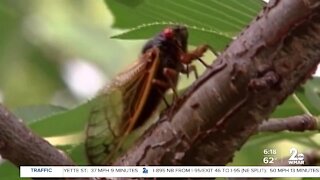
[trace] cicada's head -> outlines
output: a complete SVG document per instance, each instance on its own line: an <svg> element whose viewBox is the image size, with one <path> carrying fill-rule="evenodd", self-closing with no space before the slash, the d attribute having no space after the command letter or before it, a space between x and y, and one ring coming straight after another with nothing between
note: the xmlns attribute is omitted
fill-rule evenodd
<svg viewBox="0 0 320 180"><path fill-rule="evenodd" d="M168 27L164 29L161 33L161 34L164 38L165 41L169 42L175 46L177 46L184 51L186 51L187 47L188 32L186 27L184 26L177 25L177 26Z"/></svg>
<svg viewBox="0 0 320 180"><path fill-rule="evenodd" d="M187 47L188 32L186 26L177 25L175 26L171 26L164 29L157 35L152 39L147 42L143 49L143 53L148 49L153 47L157 47L162 50L167 51L177 51L179 50L186 51Z"/></svg>

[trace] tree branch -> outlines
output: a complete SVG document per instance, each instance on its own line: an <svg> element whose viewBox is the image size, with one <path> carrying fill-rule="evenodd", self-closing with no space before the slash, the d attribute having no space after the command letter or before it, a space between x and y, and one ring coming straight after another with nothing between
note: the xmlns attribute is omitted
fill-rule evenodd
<svg viewBox="0 0 320 180"><path fill-rule="evenodd" d="M214 63L211 68L206 71L171 108L162 113L160 120L147 131L131 149L113 164L120 165L224 165L231 161L234 153L243 145L250 136L256 133L259 125L273 112L277 105L281 104L303 81L309 78L312 71L320 61L320 4L318 0L272 0L256 18L247 29L242 32L218 58Z"/></svg>
<svg viewBox="0 0 320 180"><path fill-rule="evenodd" d="M63 165L75 165L64 153L59 151L45 140L34 134L23 124L22 120L19 119L11 113L0 104L0 153L2 157L10 161L18 167L24 165Z"/></svg>
<svg viewBox="0 0 320 180"><path fill-rule="evenodd" d="M316 130L318 129L317 124L317 119L316 117L305 114L306 115L300 115L286 118L276 119L269 119L268 121L264 121L261 125L259 125L258 131L261 132L276 132L288 130L291 131L298 131L302 132L308 130Z"/></svg>

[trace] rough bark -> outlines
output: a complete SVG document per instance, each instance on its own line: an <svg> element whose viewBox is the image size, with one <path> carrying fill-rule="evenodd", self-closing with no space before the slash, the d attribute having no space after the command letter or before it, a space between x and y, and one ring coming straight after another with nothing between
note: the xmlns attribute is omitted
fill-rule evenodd
<svg viewBox="0 0 320 180"><path fill-rule="evenodd" d="M259 125L263 119L267 119L277 106L283 102L299 85L309 78L310 74L320 61L320 0L272 0L256 18L218 58L213 64L211 69L207 70L172 107L164 112L157 124L150 128L129 151L114 163L120 165L224 165L231 161L234 153L242 146L251 135L256 133Z"/></svg>
<svg viewBox="0 0 320 180"><path fill-rule="evenodd" d="M26 127L21 120L16 117L1 105L0 106L0 153L2 157L9 160L18 167L24 165L74 165L74 164L64 153L60 152L54 147L46 141L40 137L31 132L31 130Z"/></svg>

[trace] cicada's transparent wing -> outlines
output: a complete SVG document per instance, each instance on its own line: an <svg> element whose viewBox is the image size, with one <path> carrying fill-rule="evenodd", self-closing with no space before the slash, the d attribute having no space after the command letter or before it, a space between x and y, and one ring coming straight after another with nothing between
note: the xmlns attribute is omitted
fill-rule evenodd
<svg viewBox="0 0 320 180"><path fill-rule="evenodd" d="M146 88L142 87L149 87L143 84L146 83L150 83L153 75L150 71L150 67L155 67L155 63L158 58L159 53L157 49L152 49L144 54L135 64L125 71L121 73L105 88L101 91L94 101L94 105L89 118L86 132L87 134L85 146L88 159L92 165L106 165L122 151L121 147L123 142L124 134L133 129L124 129L124 127L134 127L127 124L134 123L133 117L136 117L136 106L140 106L141 101L142 100L136 97L146 96ZM154 51L157 55L151 55ZM131 137L125 137L126 139ZM128 117L128 119L124 119Z"/></svg>
<svg viewBox="0 0 320 180"><path fill-rule="evenodd" d="M113 142L117 137L118 132L117 131L119 126L117 120L121 117L122 103L121 93L120 89L109 87L109 92L104 94L100 94L94 101L93 108L89 117L87 126L86 149L88 159L91 164L100 165L103 163L112 149Z"/></svg>

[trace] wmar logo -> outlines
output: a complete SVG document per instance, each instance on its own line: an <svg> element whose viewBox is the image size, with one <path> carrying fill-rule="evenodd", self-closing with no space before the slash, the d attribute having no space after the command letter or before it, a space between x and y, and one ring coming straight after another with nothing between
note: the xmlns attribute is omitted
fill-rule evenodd
<svg viewBox="0 0 320 180"><path fill-rule="evenodd" d="M304 163L304 154L300 153L297 152L299 151L295 148L291 148L289 152L290 153L290 157L288 161L288 165L289 164L295 165L293 164L303 165Z"/></svg>

